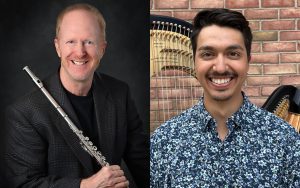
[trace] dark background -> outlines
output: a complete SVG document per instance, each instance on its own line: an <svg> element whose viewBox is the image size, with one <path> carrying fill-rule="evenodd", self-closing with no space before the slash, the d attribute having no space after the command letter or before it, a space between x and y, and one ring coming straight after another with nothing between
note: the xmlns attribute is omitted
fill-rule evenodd
<svg viewBox="0 0 300 188"><path fill-rule="evenodd" d="M0 0L0 59L1 63L0 72L1 87L0 91L0 136L5 135L4 125L4 113L6 106L14 101L21 96L31 91L37 87L22 69L27 64L35 74L41 79L45 78L56 71L60 63L55 50L54 43L56 18L59 12L68 5L75 3L84 2L93 5L98 8L106 20L107 27L106 34L108 43L105 55L101 61L98 71L105 73L124 81L128 83L132 92L133 99L135 100L137 108L146 129L149 130L149 42L149 30L148 26L149 18L149 2L145 0L132 0L128 1L120 0L88 0L84 1L72 0L22 0ZM0 177L0 187L4 187L1 183Z"/></svg>

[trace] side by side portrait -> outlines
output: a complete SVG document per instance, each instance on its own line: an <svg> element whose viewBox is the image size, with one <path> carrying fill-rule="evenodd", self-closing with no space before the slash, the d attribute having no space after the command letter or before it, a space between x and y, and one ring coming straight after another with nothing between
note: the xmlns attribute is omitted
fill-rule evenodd
<svg viewBox="0 0 300 188"><path fill-rule="evenodd" d="M300 187L300 7L300 0L279 1L267 0L240 1L228 0L199 1L195 0L149 0L116 1L104 0L96 1L90 0L32 1L0 0L0 25L2 66L0 76L2 81L0 97L0 188L144 188L257 187L261 188L278 187Z"/></svg>
<svg viewBox="0 0 300 188"><path fill-rule="evenodd" d="M3 187L76 187L80 188L107 187L149 187L149 137L148 124L149 104L144 99L149 93L149 81L147 61L149 52L148 39L143 37L147 34L142 25L148 21L149 12L130 12L133 8L133 4L147 8L145 3L136 1L130 3L102 1L97 2L89 1L75 3L70 1L46 1L42 2L23 4L4 4L11 9L14 17L9 20L13 23L3 23L9 30L12 39L4 40L8 45L7 55L14 53L14 57L7 57L7 61L12 60L6 74L7 81L5 91L10 92L18 92L13 95L3 111L4 127L5 132L1 144L2 155L1 168ZM10 88L8 78L11 73L18 74L10 77L14 80L15 85ZM30 10L25 11L24 7Z"/></svg>

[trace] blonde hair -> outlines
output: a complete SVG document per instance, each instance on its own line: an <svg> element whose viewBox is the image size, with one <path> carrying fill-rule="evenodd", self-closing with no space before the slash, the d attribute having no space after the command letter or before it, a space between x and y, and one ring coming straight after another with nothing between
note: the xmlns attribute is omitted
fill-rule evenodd
<svg viewBox="0 0 300 188"><path fill-rule="evenodd" d="M65 14L74 10L84 10L90 12L95 15L98 23L99 24L100 32L101 33L104 40L106 40L106 25L105 20L103 16L98 9L91 5L84 3L77 3L79 4L74 4L67 7L59 13L56 23L56 37L57 37L59 33L62 20Z"/></svg>

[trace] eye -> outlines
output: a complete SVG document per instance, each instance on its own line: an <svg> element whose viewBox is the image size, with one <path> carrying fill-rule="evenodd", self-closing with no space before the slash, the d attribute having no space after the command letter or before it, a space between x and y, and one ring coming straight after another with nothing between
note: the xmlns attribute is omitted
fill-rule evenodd
<svg viewBox="0 0 300 188"><path fill-rule="evenodd" d="M76 43L72 40L70 40L65 43L67 44L72 44Z"/></svg>
<svg viewBox="0 0 300 188"><path fill-rule="evenodd" d="M208 60L212 59L215 55L214 52L210 51L204 51L200 52L200 58L205 59L203 60Z"/></svg>
<svg viewBox="0 0 300 188"><path fill-rule="evenodd" d="M72 40L68 40L66 43L66 45L71 46L69 47L73 46L72 47L76 45L76 41Z"/></svg>
<svg viewBox="0 0 300 188"><path fill-rule="evenodd" d="M84 43L84 45L89 46L91 46L95 44L92 40L85 40Z"/></svg>
<svg viewBox="0 0 300 188"><path fill-rule="evenodd" d="M240 52L236 51L232 51L228 52L228 57L232 59L239 59L241 55Z"/></svg>

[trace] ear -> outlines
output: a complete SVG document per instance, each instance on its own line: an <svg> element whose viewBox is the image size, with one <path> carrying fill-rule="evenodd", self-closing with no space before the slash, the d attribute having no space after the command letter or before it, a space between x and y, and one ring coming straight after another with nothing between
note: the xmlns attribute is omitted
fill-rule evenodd
<svg viewBox="0 0 300 188"><path fill-rule="evenodd" d="M57 37L56 39L55 37L54 42L56 50L57 53L59 58L61 57L61 55L59 45Z"/></svg>
<svg viewBox="0 0 300 188"><path fill-rule="evenodd" d="M106 45L107 47L107 42L104 42L100 45L99 52L101 55L100 54L101 58L100 56L101 59L105 53Z"/></svg>

